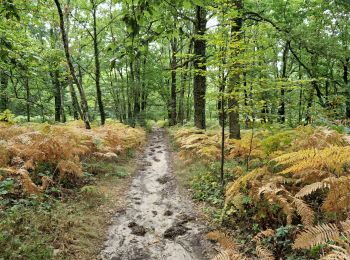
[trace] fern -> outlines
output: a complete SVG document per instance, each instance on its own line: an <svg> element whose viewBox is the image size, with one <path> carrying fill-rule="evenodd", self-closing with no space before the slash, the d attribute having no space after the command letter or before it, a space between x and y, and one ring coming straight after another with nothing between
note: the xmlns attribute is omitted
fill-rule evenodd
<svg viewBox="0 0 350 260"><path fill-rule="evenodd" d="M226 250L234 250L238 248L239 248L239 244L235 243L230 237L223 233L219 231L212 231L214 232L210 232L207 234L207 238L212 241L218 242L222 248L223 247Z"/></svg>
<svg viewBox="0 0 350 260"><path fill-rule="evenodd" d="M234 250L225 250L220 252L211 260L248 260L248 258L240 253Z"/></svg>
<svg viewBox="0 0 350 260"><path fill-rule="evenodd" d="M275 259L271 251L260 245L257 245L256 247L256 251L259 258L259 259L266 260L273 260Z"/></svg>
<svg viewBox="0 0 350 260"><path fill-rule="evenodd" d="M238 159L236 158L246 159L250 156L250 159L258 158L262 158L264 157L264 153L261 147L261 142L257 135L253 136L253 140L251 134L244 134L240 140L230 139L229 138L226 142L226 149L230 151L229 152L227 158L228 159Z"/></svg>
<svg viewBox="0 0 350 260"><path fill-rule="evenodd" d="M297 128L297 133L298 137L293 144L293 149L302 150L313 148L319 149L323 149L327 147L334 146L345 146L349 145L345 136L333 130L331 130L325 127L319 127L314 129L310 126L306 126Z"/></svg>
<svg viewBox="0 0 350 260"><path fill-rule="evenodd" d="M253 239L256 243L256 252L259 258L265 260L274 260L274 257L273 252L268 249L262 245L262 240L265 238L270 237L275 235L275 231L271 229L267 229L258 233Z"/></svg>
<svg viewBox="0 0 350 260"><path fill-rule="evenodd" d="M286 169L281 172L283 174L290 173L294 174L316 169L321 171L325 171L329 172L338 176L344 175L344 171L346 168L346 166L350 164L350 159L349 155L350 151L350 146L341 147L337 146L332 146L322 150L314 149L303 150L296 152L286 154L276 158L274 160L280 164L288 166Z"/></svg>
<svg viewBox="0 0 350 260"><path fill-rule="evenodd" d="M33 195L34 194L38 194L42 193L47 189L50 184L53 184L53 182L49 177L45 176L42 177L42 184L41 186L37 186L32 180L30 177L29 173L25 169L21 169L16 172L20 177L21 181L21 185L24 193Z"/></svg>
<svg viewBox="0 0 350 260"><path fill-rule="evenodd" d="M282 188L280 188L274 187L274 184L270 183L263 187L259 190L259 194L263 194L267 199L269 202L273 202L281 206L283 212L286 216L287 223L289 226L292 222L292 219L294 211L294 207L289 203L286 197L280 194L278 194L282 191L286 191Z"/></svg>
<svg viewBox="0 0 350 260"><path fill-rule="evenodd" d="M332 249L332 251L325 256L319 259L324 260L346 260L350 259L350 251L343 248L339 246L334 245L330 245L330 246Z"/></svg>
<svg viewBox="0 0 350 260"><path fill-rule="evenodd" d="M236 243L228 236L219 231L212 231L214 232L210 232L207 234L207 238L212 241L218 242L223 249L223 250L218 253L212 260L227 260L225 259L232 260L236 260L243 259L241 260L247 259L244 255L239 252L239 245Z"/></svg>
<svg viewBox="0 0 350 260"><path fill-rule="evenodd" d="M318 190L322 189L329 188L329 184L323 181L319 182L316 182L309 185L304 186L295 196L297 198L301 198L309 195L313 193Z"/></svg>
<svg viewBox="0 0 350 260"><path fill-rule="evenodd" d="M304 226L308 227L313 225L315 217L314 215L314 211L303 201L302 200L297 198L293 198L293 205L295 205L298 215L301 216L301 220Z"/></svg>
<svg viewBox="0 0 350 260"><path fill-rule="evenodd" d="M341 225L344 233L345 233L346 236L350 237L350 219L345 220L347 221L340 222Z"/></svg>
<svg viewBox="0 0 350 260"><path fill-rule="evenodd" d="M181 149L178 155L183 160L190 162L195 159L198 158L202 159L204 163L205 162L213 161L219 159L220 155L220 151L219 134L212 134L208 132L199 131L195 129L182 129L175 133L174 136L176 141L179 145Z"/></svg>
<svg viewBox="0 0 350 260"><path fill-rule="evenodd" d="M343 176L339 178L330 178L326 180L329 184L330 185L330 189L324 202L323 201L322 209L329 212L338 212L347 211L350 207L350 178L348 175L347 177Z"/></svg>
<svg viewBox="0 0 350 260"><path fill-rule="evenodd" d="M39 180L36 170L39 165L49 165L49 169L55 169L53 174L54 180L59 182L66 178L72 185L83 177L82 165L81 163L85 158L92 157L111 161L117 159L117 154L121 154L126 152L131 148L137 148L141 146L145 139L145 131L135 128L127 127L119 123L109 123L104 126L94 128L93 130L85 130L82 122L72 122L70 123L57 125L41 124L36 124L16 125L0 124L0 167L10 169L21 174L12 174L14 180L20 182L25 193L37 194L42 192L51 182L46 179L42 180L42 187L36 185L32 180ZM13 176L20 176L19 179Z"/></svg>
<svg viewBox="0 0 350 260"><path fill-rule="evenodd" d="M293 247L296 249L309 249L316 245L323 244L324 244L331 240L337 240L340 238L340 234L338 229L336 225L334 224L323 224L316 226L312 227L308 227L308 228L298 235L294 242Z"/></svg>
<svg viewBox="0 0 350 260"><path fill-rule="evenodd" d="M250 181L256 179L261 176L267 173L267 168L261 168L254 170L245 175L242 176L230 184L229 183L228 189L227 189L225 194L226 198L226 203L229 203L239 192L242 186L244 186Z"/></svg>

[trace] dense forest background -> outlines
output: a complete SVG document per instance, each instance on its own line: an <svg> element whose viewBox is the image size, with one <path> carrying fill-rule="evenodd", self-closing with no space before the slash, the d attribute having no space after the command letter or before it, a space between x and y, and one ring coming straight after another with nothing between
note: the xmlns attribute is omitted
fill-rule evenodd
<svg viewBox="0 0 350 260"><path fill-rule="evenodd" d="M206 121L213 122L227 118L230 128L231 137L239 138L239 127L249 127L253 121L268 123L280 122L290 125L316 123L337 124L337 120L346 120L350 117L349 52L349 2L340 0L328 1L282 1L226 0L204 1L193 0L169 1L127 0L123 1L106 0L74 1L30 1L2 0L0 7L0 56L0 111L10 110L19 121L50 121L63 122L80 118L87 122L97 120L104 124L107 118L114 118L131 125L144 124L146 119L167 119L170 125L192 122L199 128L206 128Z"/></svg>
<svg viewBox="0 0 350 260"><path fill-rule="evenodd" d="M49 0L0 0L0 259L86 259L100 254L107 226L115 212L122 212L123 202L135 205L141 201L127 201L126 196L136 200L133 190L140 188L132 184L136 177L150 174L144 180L156 182L146 195L160 194L153 187L167 190L168 198L179 197L168 191L179 185L184 186L203 212L209 233L202 240L220 243L215 259L350 259L350 88L349 77L350 55L350 0ZM152 227L157 242L148 243L143 249L168 238ZM149 197L140 195L146 203L140 208L149 210ZM191 229L184 226L190 219L178 223L185 233ZM138 227L140 223L129 222L126 229ZM159 172L148 167L160 163ZM134 216L156 217L139 212ZM167 217L171 215L160 213L157 217ZM182 203L189 202L186 194ZM150 230L143 229L142 236ZM160 186L168 182L171 186Z"/></svg>

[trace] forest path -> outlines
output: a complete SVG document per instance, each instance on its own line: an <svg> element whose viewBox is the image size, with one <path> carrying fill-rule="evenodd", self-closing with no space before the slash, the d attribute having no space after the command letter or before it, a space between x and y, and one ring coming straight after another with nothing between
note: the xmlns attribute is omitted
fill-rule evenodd
<svg viewBox="0 0 350 260"><path fill-rule="evenodd" d="M205 239L206 227L198 222L193 205L189 199L181 193L172 170L171 159L171 154L169 150L169 141L165 130L156 128L151 133L143 155L140 159L137 173L134 178L127 196L127 208L116 215L108 232L108 237L104 248L100 254L99 259L118 260L145 260L149 259L156 260L204 260L209 258L210 243Z"/></svg>

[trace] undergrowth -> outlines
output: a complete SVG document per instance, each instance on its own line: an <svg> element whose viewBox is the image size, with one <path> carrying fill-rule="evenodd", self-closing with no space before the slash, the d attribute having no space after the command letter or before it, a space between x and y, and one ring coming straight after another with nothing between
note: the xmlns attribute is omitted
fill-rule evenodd
<svg viewBox="0 0 350 260"><path fill-rule="evenodd" d="M241 140L233 140L225 137L225 190L223 194L220 184L219 166L220 152L220 132L214 129L206 131L191 128L173 128L171 131L179 150L178 156L191 174L190 181L194 198L211 206L211 215L222 228L233 231L237 241L245 245L243 252L247 258L256 257L263 259L336 259L335 256L346 259L350 257L350 237L348 216L350 208L350 142L348 136L323 127L316 128L307 126L294 129L267 127L243 132ZM220 259L235 259L233 255L242 253L242 248L223 251Z"/></svg>
<svg viewBox="0 0 350 260"><path fill-rule="evenodd" d="M128 163L145 140L144 130L131 128L118 123L111 122L102 127L96 127L89 131L84 129L82 123L73 123L56 125L38 124L16 125L5 123L0 126L0 229L0 259L73 259L90 257L97 254L98 249L96 245L103 239L106 225L111 213L118 207L120 191L127 187L125 178L134 170Z"/></svg>

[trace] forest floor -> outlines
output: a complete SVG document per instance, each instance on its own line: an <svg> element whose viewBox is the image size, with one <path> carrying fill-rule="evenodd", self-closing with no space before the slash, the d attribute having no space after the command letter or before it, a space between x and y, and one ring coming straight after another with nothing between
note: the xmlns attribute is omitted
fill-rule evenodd
<svg viewBox="0 0 350 260"><path fill-rule="evenodd" d="M212 256L211 247L205 236L208 231L206 226L201 223L198 213L185 192L180 189L172 168L172 155L170 149L168 136L164 129L154 128L150 135L143 154L139 159L138 168L127 195L125 209L117 213L113 220L108 232L108 237L103 249L100 254L100 259L176 259L208 259Z"/></svg>

